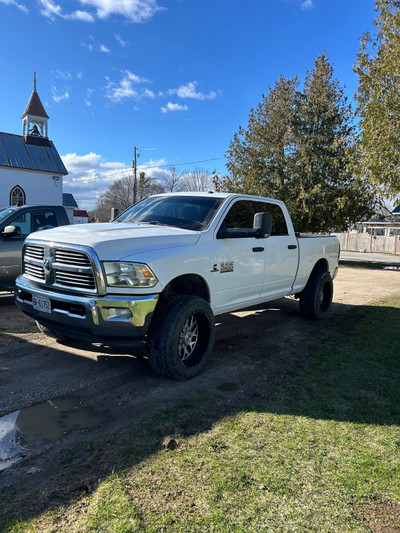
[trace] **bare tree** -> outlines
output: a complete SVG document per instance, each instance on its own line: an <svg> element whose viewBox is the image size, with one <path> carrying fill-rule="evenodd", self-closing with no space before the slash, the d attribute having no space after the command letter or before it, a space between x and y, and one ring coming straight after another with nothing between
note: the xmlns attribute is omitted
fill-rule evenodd
<svg viewBox="0 0 400 533"><path fill-rule="evenodd" d="M162 185L166 192L172 192L181 190L182 173L177 171L176 167L173 165L169 166L162 179Z"/></svg>
<svg viewBox="0 0 400 533"><path fill-rule="evenodd" d="M108 221L111 216L111 208L117 208L120 213L129 208L134 202L134 176L125 176L112 182L108 189L98 199L93 214L96 219L100 221ZM163 191L161 185L153 178L146 176L144 172L140 172L137 184L137 200L141 200L149 196Z"/></svg>
<svg viewBox="0 0 400 533"><path fill-rule="evenodd" d="M214 189L213 184L213 174L212 174L205 170L200 168L196 168L191 172L187 173L182 176L182 191L201 191L206 192Z"/></svg>

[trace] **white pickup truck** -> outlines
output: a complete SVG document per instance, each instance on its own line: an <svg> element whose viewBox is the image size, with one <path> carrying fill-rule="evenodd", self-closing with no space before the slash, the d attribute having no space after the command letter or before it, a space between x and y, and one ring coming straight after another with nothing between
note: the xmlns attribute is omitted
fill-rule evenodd
<svg viewBox="0 0 400 533"><path fill-rule="evenodd" d="M15 297L17 305L28 315L34 318L42 330L59 338L71 337L88 341L123 345L146 339L149 363L155 372L168 377L181 380L193 377L204 368L213 348L215 316L291 295L299 297L301 314L318 320L326 315L331 305L334 279L338 269L339 245L336 236L301 237L295 233L287 210L283 202L267 198L236 194L216 193L171 193L149 197L130 208L111 223L60 227L27 236L23 253L23 272L16 282Z"/></svg>

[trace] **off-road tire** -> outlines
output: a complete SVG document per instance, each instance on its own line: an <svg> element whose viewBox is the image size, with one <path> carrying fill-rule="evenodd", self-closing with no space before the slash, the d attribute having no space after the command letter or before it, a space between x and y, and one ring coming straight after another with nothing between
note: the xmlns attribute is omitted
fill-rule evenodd
<svg viewBox="0 0 400 533"><path fill-rule="evenodd" d="M213 314L207 302L200 297L188 295L178 295L161 302L156 310L147 338L147 349L149 364L155 372L165 377L177 380L184 380L191 379L202 371L209 360L213 347L215 335L215 322Z"/></svg>
<svg viewBox="0 0 400 533"><path fill-rule="evenodd" d="M317 320L325 318L329 313L333 295L333 283L329 272L319 270L314 272L311 276L306 286L300 295L300 309L303 316Z"/></svg>

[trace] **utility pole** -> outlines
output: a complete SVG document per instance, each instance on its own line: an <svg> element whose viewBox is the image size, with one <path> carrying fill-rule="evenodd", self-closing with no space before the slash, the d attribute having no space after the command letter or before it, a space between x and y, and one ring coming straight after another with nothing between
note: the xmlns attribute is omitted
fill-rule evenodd
<svg viewBox="0 0 400 533"><path fill-rule="evenodd" d="M137 201L137 160L140 156L140 151L135 145L134 150L134 160L132 160L132 165L134 177L134 194L133 203L135 204Z"/></svg>

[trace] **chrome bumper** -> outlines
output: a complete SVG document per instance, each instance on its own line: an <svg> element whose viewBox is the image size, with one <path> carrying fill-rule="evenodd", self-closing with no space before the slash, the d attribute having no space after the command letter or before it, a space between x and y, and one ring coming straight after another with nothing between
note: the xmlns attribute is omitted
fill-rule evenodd
<svg viewBox="0 0 400 533"><path fill-rule="evenodd" d="M103 296L90 296L72 295L45 290L20 275L15 282L15 302L27 315L33 318L46 327L58 333L91 342L105 342L109 344L126 344L129 340L143 339L148 330L159 295L155 294L129 297ZM50 300L51 313L33 308L33 297L46 298Z"/></svg>

